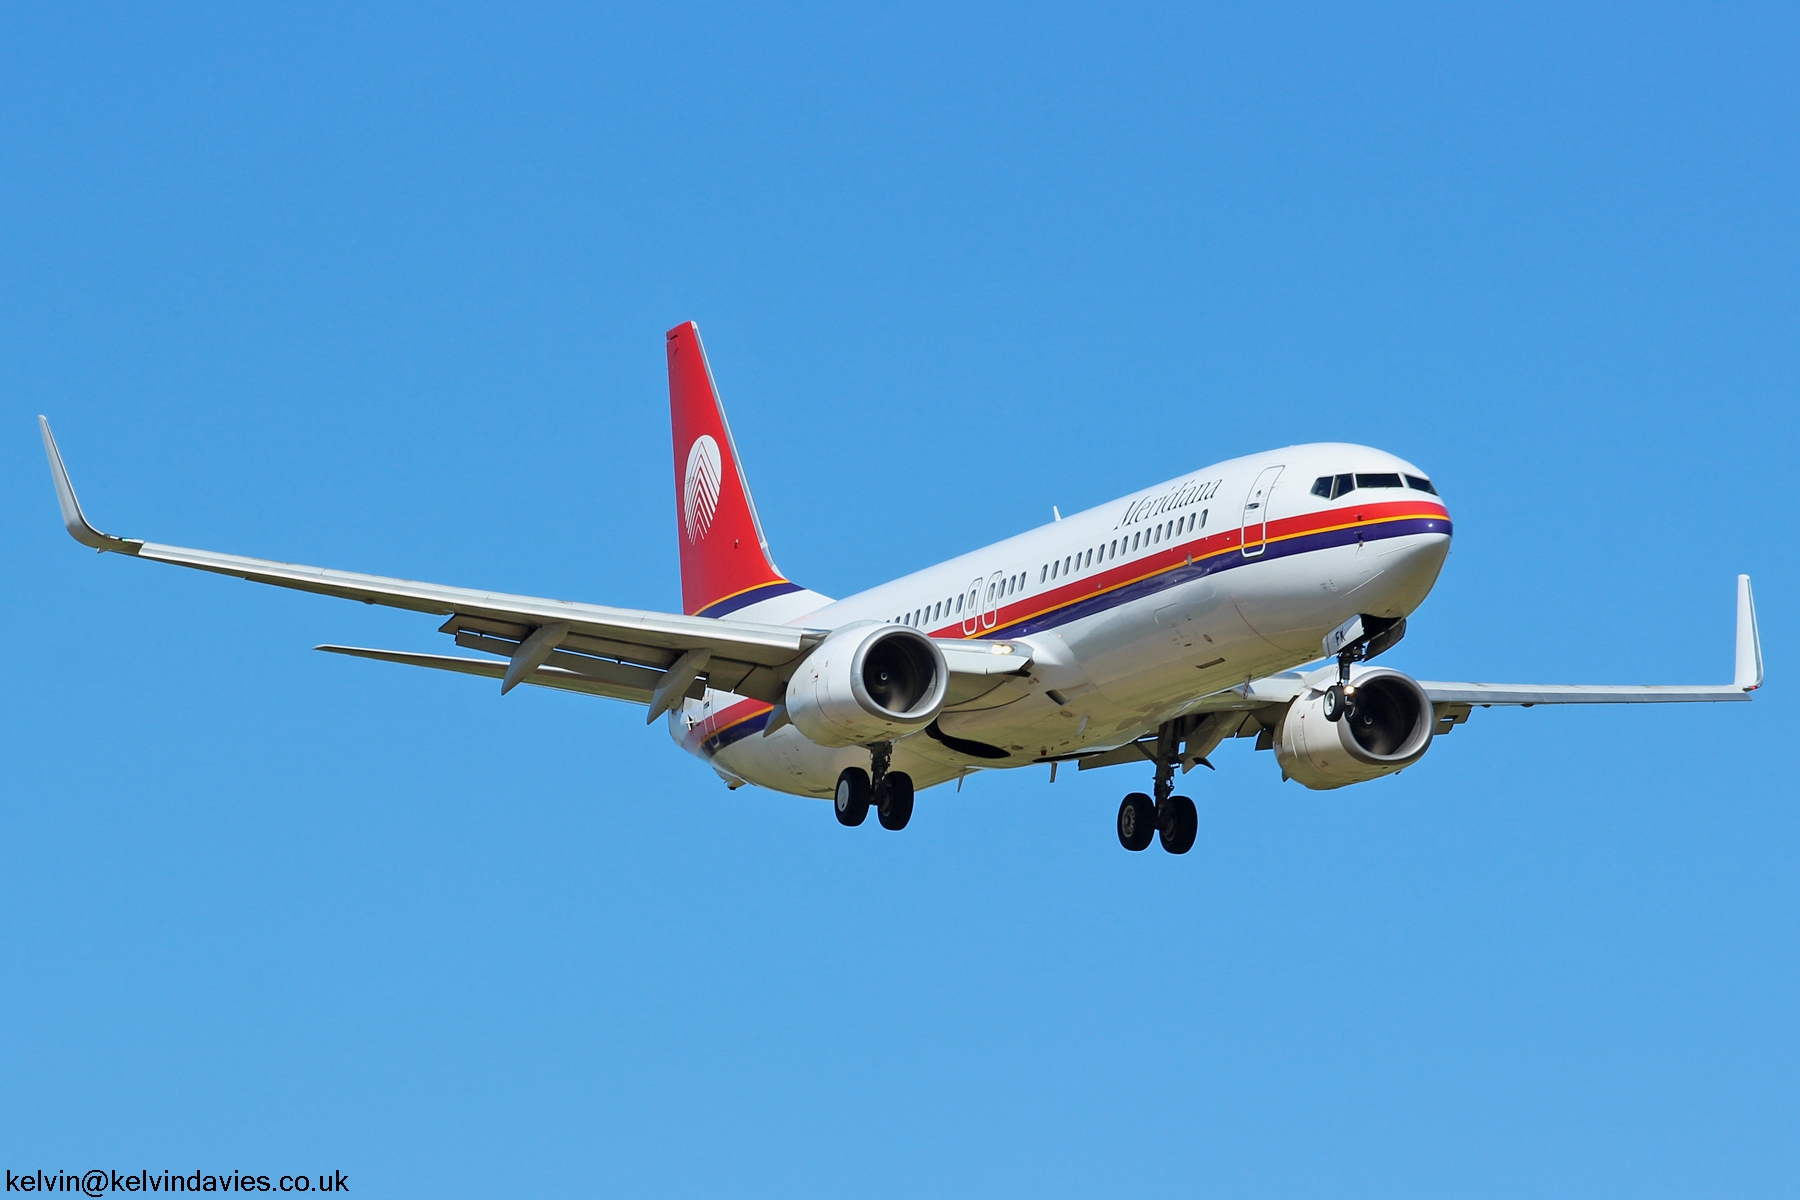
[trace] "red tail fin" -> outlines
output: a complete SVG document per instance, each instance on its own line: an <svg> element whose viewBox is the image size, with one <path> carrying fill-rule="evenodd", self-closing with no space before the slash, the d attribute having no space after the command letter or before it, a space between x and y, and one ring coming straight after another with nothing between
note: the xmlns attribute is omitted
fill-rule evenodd
<svg viewBox="0 0 1800 1200"><path fill-rule="evenodd" d="M784 578L770 560L767 544L747 486L695 324L688 321L666 334L676 486L676 507L684 611L689 614L717 617L772 597L802 590Z"/></svg>

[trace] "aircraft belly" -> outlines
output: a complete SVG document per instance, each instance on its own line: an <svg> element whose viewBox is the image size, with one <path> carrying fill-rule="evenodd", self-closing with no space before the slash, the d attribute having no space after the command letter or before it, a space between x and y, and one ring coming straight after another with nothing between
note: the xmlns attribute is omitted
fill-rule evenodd
<svg viewBox="0 0 1800 1200"><path fill-rule="evenodd" d="M831 748L814 744L789 725L764 738L759 732L718 750L712 760L718 768L758 786L789 794L828 799L834 794L837 777L844 768L854 766L868 770L871 754L863 747ZM896 742L892 768L911 774L916 789L923 789L956 777L960 768L915 751L914 746L926 737L920 733Z"/></svg>
<svg viewBox="0 0 1800 1200"><path fill-rule="evenodd" d="M1234 606L1228 580L1208 578L1184 584L1071 626L1064 634L1098 691L1115 707L1139 716L1163 706L1170 696L1198 695L1205 679L1223 675L1233 681L1244 678L1250 660L1265 657L1271 648L1259 638Z"/></svg>

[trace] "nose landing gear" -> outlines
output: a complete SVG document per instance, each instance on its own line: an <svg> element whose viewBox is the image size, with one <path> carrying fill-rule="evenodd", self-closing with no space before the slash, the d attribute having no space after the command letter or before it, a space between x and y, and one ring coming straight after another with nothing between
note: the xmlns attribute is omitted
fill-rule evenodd
<svg viewBox="0 0 1800 1200"><path fill-rule="evenodd" d="M1355 713L1355 688L1350 684L1349 673L1352 662L1370 660L1403 639L1406 629L1406 618L1382 618L1367 614L1360 614L1336 628L1322 640L1326 654L1336 653L1338 660L1338 681L1327 689L1322 701L1323 713L1327 720L1335 723Z"/></svg>

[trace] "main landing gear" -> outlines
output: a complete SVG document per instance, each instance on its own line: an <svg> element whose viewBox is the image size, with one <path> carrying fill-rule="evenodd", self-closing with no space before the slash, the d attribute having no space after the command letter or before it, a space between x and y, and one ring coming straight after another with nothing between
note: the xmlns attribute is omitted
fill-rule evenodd
<svg viewBox="0 0 1800 1200"><path fill-rule="evenodd" d="M1117 832L1121 845L1133 852L1147 849L1153 838L1159 837L1165 850L1173 854L1185 854L1191 849L1197 837L1198 821L1196 807L1190 798L1173 794L1177 739L1172 729L1166 726L1159 737L1154 784L1155 799L1143 793L1129 793L1121 803L1117 819Z"/></svg>
<svg viewBox="0 0 1800 1200"><path fill-rule="evenodd" d="M910 820L914 805L914 783L906 772L888 771L892 753L892 742L871 745L871 771L865 771L858 767L845 768L838 778L834 800L837 819L844 826L857 826L863 823L872 804L876 809L880 825L889 830L903 830Z"/></svg>

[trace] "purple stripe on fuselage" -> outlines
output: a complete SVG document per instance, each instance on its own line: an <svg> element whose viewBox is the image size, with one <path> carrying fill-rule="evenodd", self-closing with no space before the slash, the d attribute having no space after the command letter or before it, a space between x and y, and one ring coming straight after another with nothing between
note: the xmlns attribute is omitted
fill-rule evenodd
<svg viewBox="0 0 1800 1200"><path fill-rule="evenodd" d="M1451 534L1451 521L1440 517L1421 517L1330 530L1269 542L1262 554L1246 558L1237 546L1212 556L1170 568L1158 574L1131 583L995 629L982 631L983 638L1016 637L1058 627L1227 570L1318 550L1423 533Z"/></svg>
<svg viewBox="0 0 1800 1200"><path fill-rule="evenodd" d="M800 585L785 580L757 587L717 602L694 614L701 617L718 618L761 601L803 590Z"/></svg>
<svg viewBox="0 0 1800 1200"><path fill-rule="evenodd" d="M758 733L766 727L770 714L766 711L750 717L710 736L699 747L700 753L710 758L724 748L754 733Z"/></svg>

